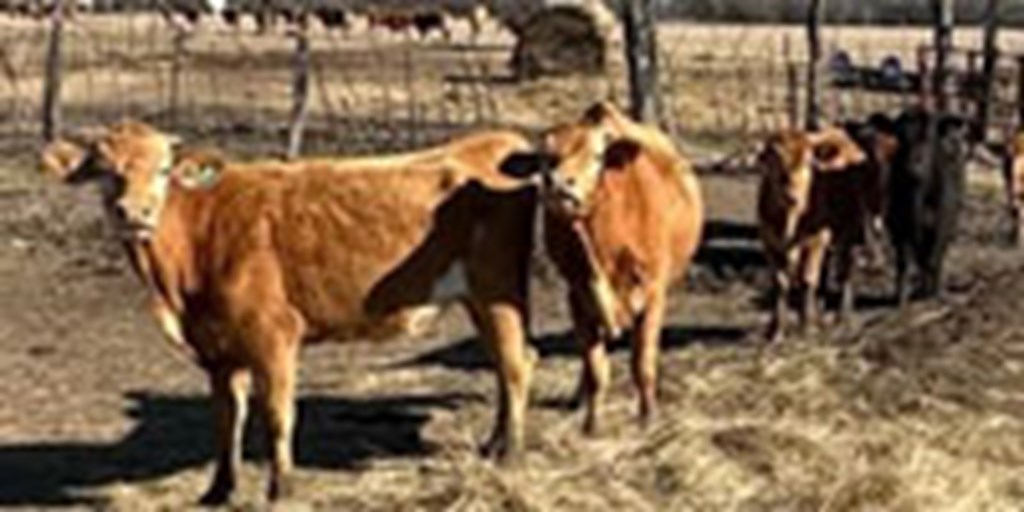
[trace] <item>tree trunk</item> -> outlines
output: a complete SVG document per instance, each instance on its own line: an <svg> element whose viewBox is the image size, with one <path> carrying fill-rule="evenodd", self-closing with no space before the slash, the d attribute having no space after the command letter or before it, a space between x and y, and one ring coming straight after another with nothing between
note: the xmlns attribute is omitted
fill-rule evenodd
<svg viewBox="0 0 1024 512"><path fill-rule="evenodd" d="M51 26L47 46L41 117L42 125L42 135L45 141L49 142L54 140L60 131L61 118L60 113L60 96L62 81L62 46L64 26L65 0L55 0L51 17Z"/></svg>
<svg viewBox="0 0 1024 512"><path fill-rule="evenodd" d="M287 153L287 159L296 159L301 153L304 132L308 117L311 64L310 43L307 27L300 21L293 35L296 42L293 64L293 101Z"/></svg>
<svg viewBox="0 0 1024 512"><path fill-rule="evenodd" d="M805 129L810 130L816 130L820 127L821 109L822 74L822 56L820 32L827 0L811 0L807 15L806 25L808 46L807 93L805 115Z"/></svg>
<svg viewBox="0 0 1024 512"><path fill-rule="evenodd" d="M630 94L630 114L638 121L657 124L660 120L660 100L658 88L658 70L656 29L654 19L654 0L625 0L623 19L626 58L628 66Z"/></svg>
<svg viewBox="0 0 1024 512"><path fill-rule="evenodd" d="M932 0L935 28L934 40L935 52L935 62L932 79L932 89L934 96L934 106L936 111L942 113L947 112L949 108L950 92L950 84L949 55L952 49L954 22L954 0Z"/></svg>
<svg viewBox="0 0 1024 512"><path fill-rule="evenodd" d="M996 68L999 57L998 39L999 19L999 0L988 0L984 16L983 64L982 75L982 90L979 98L977 116L980 140L987 140L988 127L992 117L991 106L994 89Z"/></svg>

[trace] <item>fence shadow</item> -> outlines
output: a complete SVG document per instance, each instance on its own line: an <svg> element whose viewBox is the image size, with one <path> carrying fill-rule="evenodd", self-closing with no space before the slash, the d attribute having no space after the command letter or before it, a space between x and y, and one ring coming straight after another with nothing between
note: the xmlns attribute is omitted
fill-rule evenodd
<svg viewBox="0 0 1024 512"><path fill-rule="evenodd" d="M139 482L163 477L211 462L213 457L212 410L206 397L132 393L125 414L136 422L128 435L114 442L46 442L0 445L0 507L21 506L100 505L96 498L89 496L91 490L117 482ZM303 397L299 402L299 421L296 433L296 461L299 467L352 468L377 458L423 456L433 452L435 447L421 435L432 409L453 409L468 401L484 400L478 396L460 393L433 395L404 395L380 398L352 399L319 396ZM265 458L261 418L250 418L247 430L246 458Z"/></svg>
<svg viewBox="0 0 1024 512"><path fill-rule="evenodd" d="M702 241L695 258L695 264L709 269L718 275L733 273L745 274L756 271L766 266L766 261L760 244L757 226L753 224L725 219L714 219L706 222Z"/></svg>

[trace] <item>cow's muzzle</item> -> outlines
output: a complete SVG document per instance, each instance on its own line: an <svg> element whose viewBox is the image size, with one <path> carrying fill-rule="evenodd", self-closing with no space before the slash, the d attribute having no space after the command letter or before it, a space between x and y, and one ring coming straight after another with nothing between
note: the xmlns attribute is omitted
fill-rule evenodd
<svg viewBox="0 0 1024 512"><path fill-rule="evenodd" d="M114 224L120 237L129 240L149 240L156 228L156 216L155 209L148 207L144 207L136 209L127 206L121 203L116 203L111 209Z"/></svg>

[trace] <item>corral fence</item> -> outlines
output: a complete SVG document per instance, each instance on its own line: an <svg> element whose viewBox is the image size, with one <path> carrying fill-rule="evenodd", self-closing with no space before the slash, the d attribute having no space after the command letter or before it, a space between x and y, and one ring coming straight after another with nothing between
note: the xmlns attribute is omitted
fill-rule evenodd
<svg viewBox="0 0 1024 512"><path fill-rule="evenodd" d="M186 34L152 13L123 13L115 15L79 15L65 23L61 63L62 91L59 99L62 125L71 128L107 123L126 117L139 118L185 134L210 136L220 144L237 140L242 149L255 145L281 152L294 116L298 33L283 29L264 32L227 27L210 20ZM486 44L438 41L436 36L425 42L411 35L366 32L356 35L321 28L308 30L308 96L307 147L312 151L339 151L356 153L416 146L434 141L464 127L505 125L488 89L506 74L504 63L507 43L498 37ZM38 138L45 80L45 50L50 26L47 21L0 16L0 136L9 141Z"/></svg>
<svg viewBox="0 0 1024 512"><path fill-rule="evenodd" d="M399 150L425 145L479 127L514 127L532 132L572 117L596 99L611 98L625 104L626 92L621 46L617 46L604 75L517 81L509 68L514 39L493 22L478 38L460 21L453 22L451 37L372 30L357 19L347 31L314 24L306 33L308 53L298 52L299 33L282 26L262 32L251 26L229 26L219 19L205 18L186 32L155 12L141 12L81 14L65 22L62 65L63 87L59 102L63 126L71 128L108 123L127 116L150 121L166 129L239 152L286 153L296 112L296 89L305 89L305 153L364 153ZM750 146L767 132L799 123L806 114L807 35L803 26L711 25L670 21L659 26L660 87L665 127L686 145L718 152ZM871 28L823 26L822 38L827 71L820 102L825 120L840 120L880 111L893 111L921 100L921 84L887 86L894 65L900 70L896 82L924 74L922 53L933 39L928 27ZM49 21L0 13L0 139L9 151L36 147L40 132ZM1005 51L996 70L995 119L1008 127L1014 125L1021 95L1021 61ZM962 68L967 91L978 63L981 30L958 30L954 68ZM1007 47L1024 47L1020 34L1006 32L1002 37ZM308 76L295 73L302 54L309 61ZM851 79L849 69L862 70Z"/></svg>

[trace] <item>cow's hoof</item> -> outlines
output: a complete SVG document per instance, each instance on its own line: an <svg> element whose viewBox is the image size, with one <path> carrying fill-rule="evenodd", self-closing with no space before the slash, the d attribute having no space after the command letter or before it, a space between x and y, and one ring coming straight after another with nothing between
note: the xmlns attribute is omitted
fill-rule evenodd
<svg viewBox="0 0 1024 512"><path fill-rule="evenodd" d="M507 444L502 436L498 435L492 435L487 441L481 444L478 450L480 456L487 459L496 460L496 461L502 459L507 451Z"/></svg>
<svg viewBox="0 0 1024 512"><path fill-rule="evenodd" d="M233 491L232 486L214 483L200 498L199 501L199 505L209 507L217 507L229 504Z"/></svg>
<svg viewBox="0 0 1024 512"><path fill-rule="evenodd" d="M482 457L493 461L498 465L505 468L513 468L518 467L521 463L521 450L511 444L502 436L494 436L480 447L479 452Z"/></svg>
<svg viewBox="0 0 1024 512"><path fill-rule="evenodd" d="M646 411L641 411L637 418L637 424L641 430L646 430L650 428L650 426L654 424L657 414L655 409L651 409Z"/></svg>
<svg viewBox="0 0 1024 512"><path fill-rule="evenodd" d="M764 333L764 339L767 343L772 344L781 343L784 339L784 331L779 324L773 322L773 323L768 326Z"/></svg>
<svg viewBox="0 0 1024 512"><path fill-rule="evenodd" d="M268 500L272 502L284 501L293 499L296 495L296 488L294 476L290 475L280 475L272 477L269 486L267 496Z"/></svg>

